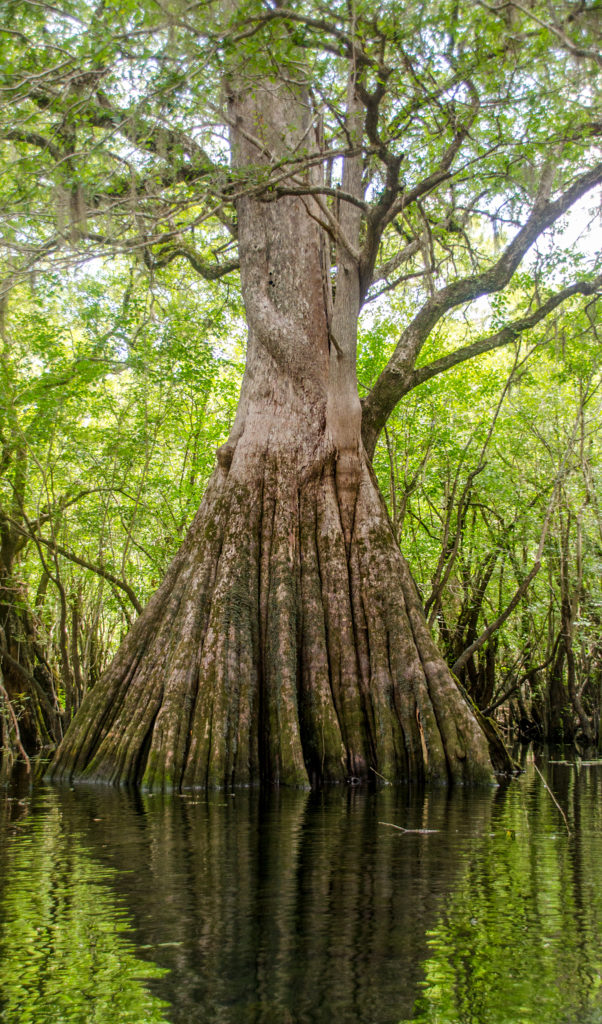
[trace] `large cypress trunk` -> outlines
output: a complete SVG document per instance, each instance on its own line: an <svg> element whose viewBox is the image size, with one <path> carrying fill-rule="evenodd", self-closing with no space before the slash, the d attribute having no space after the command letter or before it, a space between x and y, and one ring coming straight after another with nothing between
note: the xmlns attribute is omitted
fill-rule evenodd
<svg viewBox="0 0 602 1024"><path fill-rule="evenodd" d="M336 296L331 293L328 244L310 197L290 195L271 202L250 188L237 202L241 278L249 330L247 362L236 419L196 518L163 583L132 630L103 679L86 699L58 752L50 774L140 784L155 789L266 781L291 784L370 777L373 771L389 779L491 780L492 766L484 728L456 684L429 636L413 580L399 550L361 439L361 413L355 374L355 345L360 302L359 272L347 245L339 245ZM234 163L243 168L294 153L311 128L309 107L301 87L263 82L229 97ZM338 219L347 240L359 232L359 212L351 205ZM343 187L351 193L361 177L361 161L347 160Z"/></svg>

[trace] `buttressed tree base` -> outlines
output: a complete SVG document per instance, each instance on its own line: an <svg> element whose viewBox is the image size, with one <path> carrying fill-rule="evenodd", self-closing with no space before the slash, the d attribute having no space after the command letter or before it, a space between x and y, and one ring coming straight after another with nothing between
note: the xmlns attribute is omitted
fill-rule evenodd
<svg viewBox="0 0 602 1024"><path fill-rule="evenodd" d="M487 783L512 764L503 747L460 690L429 634L418 593L395 538L370 462L378 434L402 395L428 376L512 339L568 296L594 287L585 280L549 298L521 321L419 370L414 367L426 338L446 313L506 286L534 240L601 178L598 164L560 183L541 149L522 223L501 252L474 259L464 273L449 261L440 280L432 261L438 233L444 241L470 231L470 215L468 184L453 192L456 167L463 161L468 175L495 150L495 123L522 58L517 34L483 36L482 51L471 56L443 32L438 59L446 63L445 88L429 79L429 61L405 58L393 11L368 4L327 18L320 5L250 5L216 11L219 32L231 42L222 58L220 116L229 133L231 172L220 201L234 207L242 292L248 326L247 358L237 415L195 520L166 577L76 716L51 766L50 775L171 789L265 782L298 785L371 778ZM360 402L356 372L359 315L374 283L399 276L405 262L423 290L394 353L371 392ZM419 160L407 150L410 137L426 113L440 119ZM187 147L180 135L145 130L144 146L161 155ZM146 256L158 266L190 251L168 242ZM481 153L470 140L481 115L492 138ZM112 124L140 146L141 129L112 113ZM318 52L332 61L332 82L312 69ZM496 114L480 114L488 89L495 89ZM99 111L92 103L88 123L105 115L112 101L105 95ZM407 227L415 210L424 228L414 237ZM445 185L436 209L427 205L432 192ZM264 49L248 49L246 41L263 37ZM496 186L499 165L484 167ZM335 134L325 143L325 120Z"/></svg>

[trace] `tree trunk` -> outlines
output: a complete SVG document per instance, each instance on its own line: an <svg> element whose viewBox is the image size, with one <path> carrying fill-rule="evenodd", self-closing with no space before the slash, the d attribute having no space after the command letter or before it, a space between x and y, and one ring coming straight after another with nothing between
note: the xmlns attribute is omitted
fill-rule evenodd
<svg viewBox="0 0 602 1024"><path fill-rule="evenodd" d="M363 463L351 545L347 554L332 457L316 459L310 471L301 461L306 445L294 454L279 445L245 448L242 438L230 468L218 468L196 519L163 584L133 628L108 672L88 697L57 756L52 774L80 774L113 782L140 782L151 788L249 783L261 779L292 784L368 776L372 767L388 779L417 778L484 780L491 771L486 741L429 636L409 571L395 544L391 528L367 464Z"/></svg>
<svg viewBox="0 0 602 1024"><path fill-rule="evenodd" d="M359 271L347 244L360 232L355 207L340 213L339 222L347 241L339 246L336 296L330 290L329 245L310 197L258 198L250 187L237 206L241 278L249 331L247 361L236 419L196 518L163 583L131 631L106 674L87 697L55 758L52 776L80 776L159 789L267 781L294 785L370 777L372 769L389 779L490 781L493 770L486 735L432 642L408 567L403 559L361 441L361 413L355 373L355 350L359 303ZM229 97L234 164L249 167L294 152L311 129L308 99L294 85L263 81ZM343 184L348 193L358 186L358 168L348 159Z"/></svg>
<svg viewBox="0 0 602 1024"><path fill-rule="evenodd" d="M22 748L31 755L45 746L51 748L59 742L63 734L61 716L52 676L42 652L36 617L29 604L26 586L18 576L17 539L6 526L6 518L0 529L0 716L4 719L2 746L14 752Z"/></svg>

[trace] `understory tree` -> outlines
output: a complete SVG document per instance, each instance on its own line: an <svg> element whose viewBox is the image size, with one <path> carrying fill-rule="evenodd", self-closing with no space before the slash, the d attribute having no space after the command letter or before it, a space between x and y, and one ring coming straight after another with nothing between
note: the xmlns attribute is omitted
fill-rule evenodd
<svg viewBox="0 0 602 1024"><path fill-rule="evenodd" d="M388 422L385 440L373 462L391 510L395 528L418 581L425 610L446 659L482 712L517 730L523 738L580 743L590 748L599 738L600 636L598 610L600 602L599 431L600 414L600 351L595 330L568 305L516 345L491 354L469 367L422 386L399 407ZM369 375L370 361L361 364L361 376ZM541 394L546 393L545 417L541 408Z"/></svg>
<svg viewBox="0 0 602 1024"><path fill-rule="evenodd" d="M240 358L243 336L237 303L215 294L210 284L181 295L180 276L171 269L163 274L160 293L148 281L144 266L136 273L124 263L73 278L48 274L14 289L4 304L2 332L0 508L1 566L0 586L1 748L10 757L55 747L86 693L99 678L128 627L160 581L199 504L200 495L213 466L215 447L226 439L241 375ZM190 322L204 328L190 337Z"/></svg>
<svg viewBox="0 0 602 1024"><path fill-rule="evenodd" d="M490 4L260 3L81 3L59 10L9 3L3 137L13 168L5 195L8 278L38 266L120 250L139 257L152 275L181 258L208 280L239 273L248 331L246 364L236 416L193 524L158 589L76 716L55 758L52 774L163 788L271 781L291 784L370 777L483 782L511 764L487 723L465 697L431 638L415 583L401 553L371 466L376 442L398 402L418 383L518 337L575 295L590 305L601 284L595 260L563 261L561 219L599 185L602 174L595 143L601 128L594 83L599 59L597 21L587 5ZM393 288L403 292L405 326L374 385L360 399L356 363L360 315ZM477 313L463 340L430 364L419 359L432 332ZM524 307L498 316L482 331L484 299L510 287L521 267Z"/></svg>

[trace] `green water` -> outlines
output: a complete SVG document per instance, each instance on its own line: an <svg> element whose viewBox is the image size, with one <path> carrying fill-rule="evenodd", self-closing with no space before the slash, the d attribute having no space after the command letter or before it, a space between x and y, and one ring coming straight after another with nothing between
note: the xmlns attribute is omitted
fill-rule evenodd
<svg viewBox="0 0 602 1024"><path fill-rule="evenodd" d="M0 1022L12 1024L364 1024L602 1024L602 765L546 764L537 759L569 822L569 831L531 763L523 777L496 791L423 794L389 787L378 791L338 788L315 794L295 792L217 794L164 798L85 788L32 787L25 779L0 788ZM431 831L403 833L382 822Z"/></svg>

